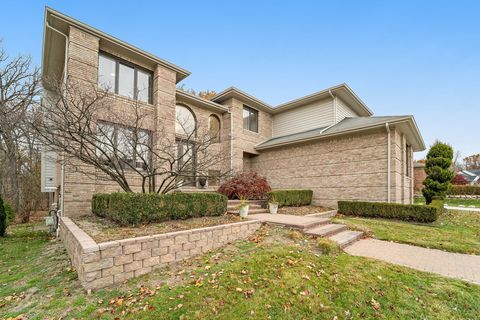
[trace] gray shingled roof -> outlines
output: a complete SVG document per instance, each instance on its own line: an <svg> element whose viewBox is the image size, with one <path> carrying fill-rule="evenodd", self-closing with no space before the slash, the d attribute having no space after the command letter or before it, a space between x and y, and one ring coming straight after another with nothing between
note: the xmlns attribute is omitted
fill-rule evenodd
<svg viewBox="0 0 480 320"><path fill-rule="evenodd" d="M374 126L386 123L410 118L411 116L382 116L362 117L346 118L331 127L321 127L297 133L272 138L261 143L256 146L257 149L261 149L281 144L292 143L305 140L318 138L344 133L351 130L364 129Z"/></svg>

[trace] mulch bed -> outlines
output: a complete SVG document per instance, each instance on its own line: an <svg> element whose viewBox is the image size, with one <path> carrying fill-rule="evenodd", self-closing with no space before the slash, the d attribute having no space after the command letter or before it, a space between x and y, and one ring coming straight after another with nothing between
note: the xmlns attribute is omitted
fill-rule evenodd
<svg viewBox="0 0 480 320"><path fill-rule="evenodd" d="M282 214L297 215L302 216L310 214L322 212L332 210L332 209L325 207L320 206L308 205L309 206L293 207L283 207L279 208L277 213Z"/></svg>
<svg viewBox="0 0 480 320"><path fill-rule="evenodd" d="M128 227L120 226L111 221L93 215L89 215L73 218L71 219L98 243L129 238L160 234L172 232L213 226L243 221L240 217L229 214L220 216L210 217L192 218L184 220L174 220L158 223L154 223L143 225Z"/></svg>

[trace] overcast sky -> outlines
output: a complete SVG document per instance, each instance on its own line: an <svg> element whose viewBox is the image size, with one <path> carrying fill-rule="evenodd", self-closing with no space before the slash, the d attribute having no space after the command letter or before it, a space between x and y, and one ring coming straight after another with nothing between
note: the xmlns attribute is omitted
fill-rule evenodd
<svg viewBox="0 0 480 320"><path fill-rule="evenodd" d="M11 55L30 54L34 62L40 66L44 9L46 5L174 63L193 73L183 81L186 87L201 90L209 89L219 91L233 85L273 105L279 104L343 82L347 83L377 115L414 115L427 145L438 139L448 142L464 156L480 152L480 1L236 1L116 1L19 1L4 1L0 22L0 35L4 47ZM416 159L423 157L425 153L417 153Z"/></svg>

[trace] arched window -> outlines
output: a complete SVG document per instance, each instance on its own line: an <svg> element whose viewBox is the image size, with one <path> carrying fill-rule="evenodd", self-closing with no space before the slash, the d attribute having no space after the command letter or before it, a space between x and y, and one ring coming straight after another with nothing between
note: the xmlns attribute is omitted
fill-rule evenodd
<svg viewBox="0 0 480 320"><path fill-rule="evenodd" d="M214 116L213 114L209 116L209 134L212 141L213 142L220 142L220 122L219 118L215 115Z"/></svg>
<svg viewBox="0 0 480 320"><path fill-rule="evenodd" d="M188 108L182 105L176 105L176 134L184 136L191 136L196 129L196 120L194 115L192 111Z"/></svg>

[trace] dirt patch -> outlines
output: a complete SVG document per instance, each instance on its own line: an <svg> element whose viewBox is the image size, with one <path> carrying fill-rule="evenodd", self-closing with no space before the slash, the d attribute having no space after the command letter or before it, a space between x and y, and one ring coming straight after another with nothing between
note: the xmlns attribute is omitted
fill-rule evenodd
<svg viewBox="0 0 480 320"><path fill-rule="evenodd" d="M88 234L97 242L103 242L143 236L153 235L198 228L208 227L225 224L239 222L243 220L239 217L234 215L227 214L221 216L194 218L183 220L175 220L158 223L147 224L134 227L126 227L120 226L111 221L92 215L78 217L72 219L76 224Z"/></svg>
<svg viewBox="0 0 480 320"><path fill-rule="evenodd" d="M281 214L297 215L302 216L310 214L328 211L333 209L329 208L320 206L308 205L310 206L292 207L282 207L278 209L278 213Z"/></svg>

